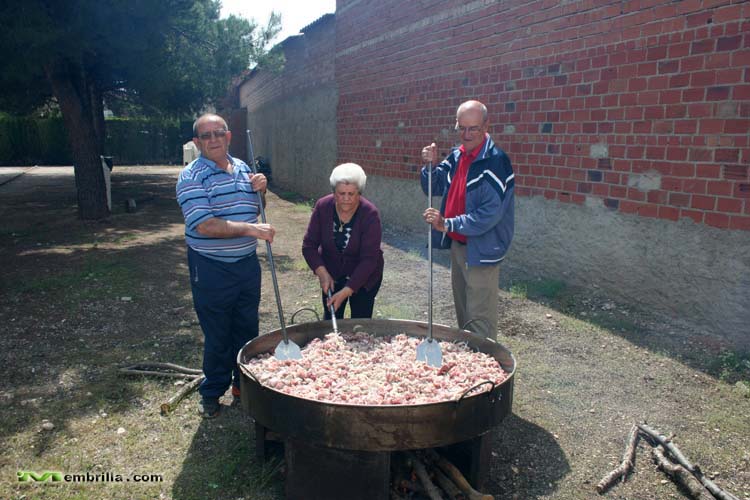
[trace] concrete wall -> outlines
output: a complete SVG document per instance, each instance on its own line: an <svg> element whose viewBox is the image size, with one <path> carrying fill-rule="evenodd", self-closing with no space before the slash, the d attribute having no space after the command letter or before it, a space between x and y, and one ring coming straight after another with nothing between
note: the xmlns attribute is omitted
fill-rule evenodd
<svg viewBox="0 0 750 500"><path fill-rule="evenodd" d="M620 213L607 209L595 200L580 206L534 196L516 198L516 235L503 267L515 274L535 278L554 279L585 288L595 285L615 299L663 314L685 319L727 344L742 349L750 349L750 235L743 231L727 231L696 223L688 219L672 222ZM426 229L420 215L428 203L417 181L369 176L366 196L379 207L384 224L424 232L426 242Z"/></svg>
<svg viewBox="0 0 750 500"><path fill-rule="evenodd" d="M310 197L317 197L330 191L328 179L337 160L335 107L337 98L336 90L329 86L311 90L271 102L250 112L248 116L248 123L253 135L255 154L269 158L271 162L273 184Z"/></svg>
<svg viewBox="0 0 750 500"><path fill-rule="evenodd" d="M286 60L282 71L256 71L239 87L240 106L246 109L248 114L247 122L253 136L254 153L270 160L274 185L311 197L317 197L330 191L328 179L337 160L336 111L338 97L334 79L334 63L332 55L334 44L334 15L326 15L304 29L304 36L291 37L280 44Z"/></svg>

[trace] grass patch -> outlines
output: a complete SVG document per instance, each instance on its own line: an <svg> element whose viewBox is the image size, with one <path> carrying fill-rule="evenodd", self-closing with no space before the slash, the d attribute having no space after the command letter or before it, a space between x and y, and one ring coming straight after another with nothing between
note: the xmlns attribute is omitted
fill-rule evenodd
<svg viewBox="0 0 750 500"><path fill-rule="evenodd" d="M375 310L372 318L381 319L417 319L418 314L418 310L416 306L409 304L378 304L376 299Z"/></svg>
<svg viewBox="0 0 750 500"><path fill-rule="evenodd" d="M528 286L524 283L520 283L518 284L514 284L509 287L509 291L512 297L518 299L524 299L528 298Z"/></svg>
<svg viewBox="0 0 750 500"><path fill-rule="evenodd" d="M291 262L290 268L295 271L302 272L310 272L310 269L307 263L304 259L296 259Z"/></svg>
<svg viewBox="0 0 750 500"><path fill-rule="evenodd" d="M535 281L530 283L528 292L530 297L543 297L552 300L557 298L566 290L566 285L563 281L555 280L544 280L540 281Z"/></svg>
<svg viewBox="0 0 750 500"><path fill-rule="evenodd" d="M750 352L742 352L729 350L723 352L709 362L710 371L716 374L724 382L731 384L741 381L750 381Z"/></svg>
<svg viewBox="0 0 750 500"><path fill-rule="evenodd" d="M138 285L137 277L133 275L132 268L124 262L98 258L89 256L85 260L81 268L62 271L58 274L38 276L32 276L25 280L19 282L17 290L20 293L31 293L60 294L73 301L100 299L105 296L117 296L123 294L132 296Z"/></svg>
<svg viewBox="0 0 750 500"><path fill-rule="evenodd" d="M139 237L137 234L131 233L127 233L129 234L124 234L117 237L113 239L113 244L118 244L130 242L135 240Z"/></svg>
<svg viewBox="0 0 750 500"><path fill-rule="evenodd" d="M425 259L426 258L422 251L418 249L412 248L407 251L405 255L409 258L414 260L417 261L421 261Z"/></svg>
<svg viewBox="0 0 750 500"><path fill-rule="evenodd" d="M293 211L308 214L312 212L315 203L312 199L307 201L295 202L293 207Z"/></svg>
<svg viewBox="0 0 750 500"><path fill-rule="evenodd" d="M510 285L509 290L510 294L515 298L527 298L532 300L541 298L551 300L559 299L567 287L564 281L549 279L544 280L526 281L515 283Z"/></svg>

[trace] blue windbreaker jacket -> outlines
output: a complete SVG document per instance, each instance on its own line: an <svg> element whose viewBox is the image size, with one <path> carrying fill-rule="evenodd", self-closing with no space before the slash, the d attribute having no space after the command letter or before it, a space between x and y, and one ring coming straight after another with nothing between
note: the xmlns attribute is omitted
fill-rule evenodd
<svg viewBox="0 0 750 500"><path fill-rule="evenodd" d="M462 234L467 237L467 264L471 266L496 264L502 260L509 249L514 232L514 175L510 161L506 154L494 144L492 138L488 136L483 149L469 168L467 177L466 198L466 213L446 220L448 231ZM432 168L432 196L443 196L440 211L444 216L448 190L458 165L461 150L455 147L448 156L438 165ZM449 248L452 240L445 234L432 229L432 244L437 248ZM428 194L428 174L426 165L421 171L421 184L424 194Z"/></svg>

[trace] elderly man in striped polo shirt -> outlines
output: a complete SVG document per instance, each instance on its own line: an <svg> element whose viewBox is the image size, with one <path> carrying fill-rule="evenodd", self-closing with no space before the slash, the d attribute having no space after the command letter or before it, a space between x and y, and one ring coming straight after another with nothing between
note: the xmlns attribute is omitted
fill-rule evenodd
<svg viewBox="0 0 750 500"><path fill-rule="evenodd" d="M261 279L260 268L256 254L257 239L272 241L276 230L271 225L258 222L259 205L268 182L263 174L254 175L248 165L228 154L231 133L224 119L214 114L205 114L198 118L193 125L194 142L201 152L200 156L181 171L176 187L177 199L184 216L189 269L194 305L205 339L203 361L203 371L206 377L199 390L202 397L200 411L203 416L209 418L216 416L220 410L219 399L231 384L233 396L239 396L239 376L235 360L237 353L246 342L258 335L259 325L258 313Z"/></svg>

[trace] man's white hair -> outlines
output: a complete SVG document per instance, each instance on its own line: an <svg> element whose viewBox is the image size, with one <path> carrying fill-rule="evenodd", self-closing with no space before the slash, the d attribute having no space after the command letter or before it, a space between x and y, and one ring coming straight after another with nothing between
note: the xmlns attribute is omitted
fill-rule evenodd
<svg viewBox="0 0 750 500"><path fill-rule="evenodd" d="M345 163L339 165L333 169L330 178L330 184L333 191L339 183L352 184L356 186L360 194L364 192L366 181L366 175L362 167L354 163Z"/></svg>
<svg viewBox="0 0 750 500"><path fill-rule="evenodd" d="M213 113L207 113L202 115L195 120L193 124L193 136L197 138L198 132L198 128L201 122L213 120L218 121L222 124L224 129L228 131L228 126L226 122L223 117Z"/></svg>

